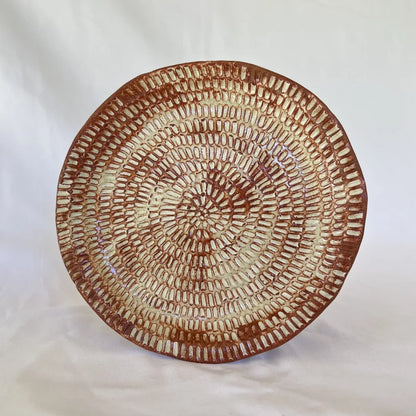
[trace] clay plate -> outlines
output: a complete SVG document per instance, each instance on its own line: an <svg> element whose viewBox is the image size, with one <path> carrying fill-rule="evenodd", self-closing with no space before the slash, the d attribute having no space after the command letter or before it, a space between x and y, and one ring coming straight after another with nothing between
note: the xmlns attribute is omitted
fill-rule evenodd
<svg viewBox="0 0 416 416"><path fill-rule="evenodd" d="M367 200L363 175L345 132L336 118L316 96L295 82L271 71L247 63L216 61L176 65L139 76L123 86L92 115L75 138L66 158L60 175L57 196L56 221L59 244L66 267L82 296L105 322L124 337L146 349L185 360L207 363L220 363L242 359L279 346L300 332L326 308L338 293L355 258L363 235Z"/></svg>

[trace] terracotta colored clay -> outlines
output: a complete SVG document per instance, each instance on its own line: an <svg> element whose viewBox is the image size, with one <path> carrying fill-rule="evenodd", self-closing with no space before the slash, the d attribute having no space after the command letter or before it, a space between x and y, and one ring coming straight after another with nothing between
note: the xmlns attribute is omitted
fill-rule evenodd
<svg viewBox="0 0 416 416"><path fill-rule="evenodd" d="M337 295L355 258L363 235L366 211L366 192L364 178L345 132L336 118L316 96L298 84L278 74L247 63L221 61L183 64L165 68L137 77L123 86L94 113L75 138L64 163L58 185L56 220L59 244L65 264L80 293L101 318L121 335L144 348L185 360L208 363L220 363L248 357L281 345L297 334L316 318Z"/></svg>

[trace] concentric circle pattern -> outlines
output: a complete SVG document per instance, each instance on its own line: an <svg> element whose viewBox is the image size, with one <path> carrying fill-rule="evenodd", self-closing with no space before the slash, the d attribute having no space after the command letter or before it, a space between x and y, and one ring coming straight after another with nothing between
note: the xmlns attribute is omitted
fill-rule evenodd
<svg viewBox="0 0 416 416"><path fill-rule="evenodd" d="M185 360L216 363L237 360L281 345L307 326L337 295L356 255L363 234L366 206L365 183L358 163L343 129L324 104L310 92L289 79L252 65L235 62L202 62L173 66L140 76L123 86L95 112L78 134L68 154L59 179L56 218L59 243L65 264L79 291L97 313L116 331L144 348Z"/></svg>

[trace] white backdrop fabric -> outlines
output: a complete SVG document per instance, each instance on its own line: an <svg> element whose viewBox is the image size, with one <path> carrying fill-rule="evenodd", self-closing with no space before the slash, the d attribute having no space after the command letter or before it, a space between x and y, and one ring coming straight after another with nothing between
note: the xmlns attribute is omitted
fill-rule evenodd
<svg viewBox="0 0 416 416"><path fill-rule="evenodd" d="M0 0L0 270L0 415L13 415L182 415L414 415L416 378L415 303L415 221L416 203L415 168L416 146L414 120L416 89L416 2L403 0L191 1L110 1ZM369 203L366 231L359 255L338 297L318 319L292 341L273 351L231 364L205 365L183 362L140 349L107 327L81 298L63 265L57 244L54 219L56 185L62 163L73 138L92 112L114 91L136 75L175 63L215 59L238 60L253 63L290 77L318 95L337 116L347 131L363 170L368 186Z"/></svg>

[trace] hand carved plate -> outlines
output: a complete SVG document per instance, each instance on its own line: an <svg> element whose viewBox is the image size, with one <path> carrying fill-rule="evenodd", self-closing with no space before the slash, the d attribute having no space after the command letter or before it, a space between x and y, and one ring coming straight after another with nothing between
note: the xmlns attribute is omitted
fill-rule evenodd
<svg viewBox="0 0 416 416"><path fill-rule="evenodd" d="M143 348L180 359L206 363L220 363L242 359L281 345L300 332L328 306L338 293L355 258L363 235L367 200L364 179L348 138L338 120L316 96L290 79L253 65L239 62L214 61L176 65L139 76L123 86L98 108L78 133L68 153L60 175L57 196L56 221L59 244L65 265L82 296L105 322L120 334Z"/></svg>

